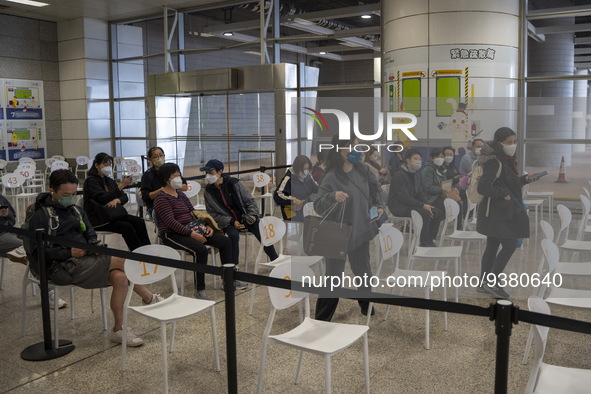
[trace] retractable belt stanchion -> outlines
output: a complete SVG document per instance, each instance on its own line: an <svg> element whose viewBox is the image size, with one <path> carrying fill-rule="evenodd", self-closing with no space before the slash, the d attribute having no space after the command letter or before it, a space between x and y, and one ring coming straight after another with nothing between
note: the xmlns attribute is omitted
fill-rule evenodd
<svg viewBox="0 0 591 394"><path fill-rule="evenodd" d="M225 297L226 331L227 355L227 371L228 393L233 394L238 394L238 388L237 382L236 327L235 304L234 269L235 271L235 264L223 264L223 281Z"/></svg>
<svg viewBox="0 0 591 394"><path fill-rule="evenodd" d="M21 358L28 361L43 361L58 358L71 352L75 347L70 340L59 340L59 348L54 348L53 345L51 330L51 323L49 307L49 300L46 268L45 255L45 246L43 238L44 230L38 228L35 232L35 239L38 250L38 258L40 273L40 287L42 311L42 316L44 341L35 344L28 347L21 352ZM57 302L57 296L54 301Z"/></svg>
<svg viewBox="0 0 591 394"><path fill-rule="evenodd" d="M513 323L518 324L517 315L518 308L514 306L512 302L508 300L498 300L495 304L491 304L491 314L490 319L495 321L495 332L497 336L495 381L495 394L507 394L509 365L509 349Z"/></svg>

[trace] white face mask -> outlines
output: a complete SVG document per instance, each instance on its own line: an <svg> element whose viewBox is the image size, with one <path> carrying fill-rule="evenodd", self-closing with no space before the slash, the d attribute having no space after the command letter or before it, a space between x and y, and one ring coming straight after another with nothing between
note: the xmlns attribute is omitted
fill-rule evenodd
<svg viewBox="0 0 591 394"><path fill-rule="evenodd" d="M480 155L481 153L482 148L478 147L480 148L475 148L474 152L476 156Z"/></svg>
<svg viewBox="0 0 591 394"><path fill-rule="evenodd" d="M105 166L107 167L102 167L101 170L102 174L109 177L112 175L112 167L110 166Z"/></svg>
<svg viewBox="0 0 591 394"><path fill-rule="evenodd" d="M434 164L439 167L440 166L444 163L444 158L435 158L433 161Z"/></svg>
<svg viewBox="0 0 591 394"><path fill-rule="evenodd" d="M172 179L171 178L170 184L172 188L176 190L182 188L183 182L182 183L182 179L180 176Z"/></svg>
<svg viewBox="0 0 591 394"><path fill-rule="evenodd" d="M418 160L416 161L412 161L409 167L409 170L414 173L415 172L419 170L422 166L422 160Z"/></svg>
<svg viewBox="0 0 591 394"><path fill-rule="evenodd" d="M205 182L208 184L212 184L216 183L219 178L217 175L213 174L207 174L205 177Z"/></svg>
<svg viewBox="0 0 591 394"><path fill-rule="evenodd" d="M308 176L310 173L310 171L308 170L303 170L303 173L302 174L304 178Z"/></svg>
<svg viewBox="0 0 591 394"><path fill-rule="evenodd" d="M507 145L500 143L502 144L504 153L508 156L514 156L517 148L517 144Z"/></svg>
<svg viewBox="0 0 591 394"><path fill-rule="evenodd" d="M452 156L445 156L445 158L444 159L446 163L451 163L454 159L454 157Z"/></svg>

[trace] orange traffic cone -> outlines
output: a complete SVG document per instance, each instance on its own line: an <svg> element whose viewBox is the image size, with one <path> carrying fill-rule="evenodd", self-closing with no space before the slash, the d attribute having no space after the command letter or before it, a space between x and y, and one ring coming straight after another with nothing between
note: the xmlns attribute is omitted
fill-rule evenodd
<svg viewBox="0 0 591 394"><path fill-rule="evenodd" d="M568 181L566 179L565 169L564 156L562 156L559 172L558 179L554 182L557 183L568 183Z"/></svg>

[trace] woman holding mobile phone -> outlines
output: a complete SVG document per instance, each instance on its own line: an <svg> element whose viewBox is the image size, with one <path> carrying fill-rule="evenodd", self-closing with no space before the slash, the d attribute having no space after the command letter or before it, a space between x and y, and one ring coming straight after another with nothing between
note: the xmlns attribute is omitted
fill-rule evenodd
<svg viewBox="0 0 591 394"><path fill-rule="evenodd" d="M482 234L487 236L487 242L481 263L481 274L486 280L478 292L487 293L496 298L508 298L509 294L498 283L499 274L503 272L512 255L517 247L518 239L529 238L529 220L522 196L522 186L538 179L528 179L527 175L519 176L515 156L517 148L517 134L509 128L503 126L495 132L493 141L484 145L477 161L483 168L483 173L478 182L477 191L484 196L478 208L477 231Z"/></svg>
<svg viewBox="0 0 591 394"><path fill-rule="evenodd" d="M89 171L83 187L84 208L88 215L91 223L96 230L114 232L122 235L129 249L132 250L151 243L146 228L145 221L141 218L128 214L124 207L128 200L127 194L122 190L131 183L133 179L129 176L124 177L119 185L111 178L112 174L113 158L105 153L97 154Z"/></svg>

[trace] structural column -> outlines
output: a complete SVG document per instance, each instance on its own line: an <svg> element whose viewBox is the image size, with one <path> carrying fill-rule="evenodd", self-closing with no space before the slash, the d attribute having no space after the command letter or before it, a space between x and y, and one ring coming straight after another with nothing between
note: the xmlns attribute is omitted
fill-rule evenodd
<svg viewBox="0 0 591 394"><path fill-rule="evenodd" d="M515 128L517 124L517 104L519 29L519 0L473 1L449 0L445 1L409 0L382 1L383 31L382 35L384 96L389 98L389 110L401 110L415 114L419 120L415 130L419 145L430 145L451 144L462 152L474 137L491 139L496 129L503 126Z"/></svg>
<svg viewBox="0 0 591 394"><path fill-rule="evenodd" d="M111 124L111 117L109 100L108 22L85 18L58 22L58 40L62 127L63 155L69 158L74 158L80 155L93 156L97 153L102 152L112 153Z"/></svg>
<svg viewBox="0 0 591 394"><path fill-rule="evenodd" d="M528 83L527 87L528 105L527 128L527 139L533 139L540 138L573 139L573 80L548 82ZM563 33L559 34L546 34L544 42L535 42L531 39L528 44L528 77L543 76L573 75L574 69L574 40L573 33ZM528 145L526 153L526 165L537 167L547 166L558 167L562 156L564 156L566 165L571 166L571 145L565 144L556 144L540 143ZM554 26L560 24L572 25L575 18L561 18L556 20L546 21L537 21L536 26L541 27L551 23Z"/></svg>

